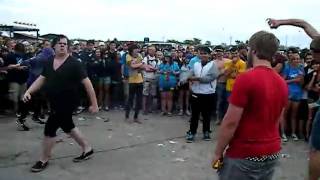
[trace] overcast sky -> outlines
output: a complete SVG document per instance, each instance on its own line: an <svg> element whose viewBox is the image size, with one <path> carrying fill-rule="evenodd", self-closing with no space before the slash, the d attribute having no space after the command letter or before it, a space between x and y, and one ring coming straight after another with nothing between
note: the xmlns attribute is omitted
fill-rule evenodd
<svg viewBox="0 0 320 180"><path fill-rule="evenodd" d="M274 32L280 40L282 44L286 43L286 35L288 45L293 45L302 47L306 47L310 42L310 38L305 35L303 31L298 28L292 27L282 27L277 30L270 30L265 21L267 17L282 18L301 18L308 21L320 30L320 16L318 15L320 4L320 0L240 0L136 0L53 0L49 1L45 0L0 0L0 24L11 24L15 21L20 21L30 23L35 23L40 30L40 34L53 33L58 33L65 34L71 38L98 39L104 40L111 39L115 37L119 40L143 40L144 37L148 37L152 40L161 40L173 39L182 40L195 38L200 38L204 42L208 40L215 44L225 43L229 44L230 38L232 36L232 41L237 40L245 41L255 32L259 30L266 30Z"/></svg>

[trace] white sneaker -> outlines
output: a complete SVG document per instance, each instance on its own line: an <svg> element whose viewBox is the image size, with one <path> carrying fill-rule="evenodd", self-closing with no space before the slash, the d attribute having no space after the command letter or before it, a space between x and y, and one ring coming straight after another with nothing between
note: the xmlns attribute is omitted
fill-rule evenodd
<svg viewBox="0 0 320 180"><path fill-rule="evenodd" d="M189 116L191 115L191 112L188 110L186 110L186 115Z"/></svg>
<svg viewBox="0 0 320 180"><path fill-rule="evenodd" d="M183 110L180 110L179 114L177 115L182 116L183 116L184 112L183 114Z"/></svg>
<svg viewBox="0 0 320 180"><path fill-rule="evenodd" d="M296 134L292 134L291 137L294 141L298 141L299 139Z"/></svg>
<svg viewBox="0 0 320 180"><path fill-rule="evenodd" d="M284 134L282 134L281 138L283 142L287 142L288 140L287 136Z"/></svg>

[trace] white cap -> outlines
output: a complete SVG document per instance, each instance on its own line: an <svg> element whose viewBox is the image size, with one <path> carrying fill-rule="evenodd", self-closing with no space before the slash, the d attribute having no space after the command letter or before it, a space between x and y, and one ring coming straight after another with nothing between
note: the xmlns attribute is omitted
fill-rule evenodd
<svg viewBox="0 0 320 180"><path fill-rule="evenodd" d="M21 43L24 44L22 45L28 46L31 44L27 41L25 41Z"/></svg>
<svg viewBox="0 0 320 180"><path fill-rule="evenodd" d="M104 46L106 44L103 42L99 42L99 46Z"/></svg>
<svg viewBox="0 0 320 180"><path fill-rule="evenodd" d="M74 45L80 44L79 41L74 41L73 44Z"/></svg>

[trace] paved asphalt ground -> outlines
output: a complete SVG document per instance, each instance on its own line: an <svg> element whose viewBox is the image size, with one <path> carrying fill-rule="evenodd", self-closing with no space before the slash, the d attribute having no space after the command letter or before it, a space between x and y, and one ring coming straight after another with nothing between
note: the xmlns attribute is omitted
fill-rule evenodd
<svg viewBox="0 0 320 180"><path fill-rule="evenodd" d="M213 151L216 144L216 137L217 127L213 127L213 140L208 142L202 141L202 124L200 123L199 133L195 143L189 144L185 143L184 137L189 125L187 116L182 117L178 116L168 117L155 114L140 117L143 124L131 124L124 122L124 113L121 111L111 111L109 112L101 112L93 115L85 113L74 117L75 122L88 139L93 146L96 152L91 160L79 163L73 163L72 158L79 155L81 152L77 144L60 131L58 134L61 140L54 149L48 168L44 171L39 173L31 173L30 168L38 159L41 150L40 145L43 135L43 125L35 124L29 118L28 122L32 130L27 132L17 130L14 117L0 116L0 180L218 180L216 172L210 166ZM283 146L281 161L275 175L275 179L280 180L303 180L307 174L308 148L305 142L301 141L294 143L290 141Z"/></svg>

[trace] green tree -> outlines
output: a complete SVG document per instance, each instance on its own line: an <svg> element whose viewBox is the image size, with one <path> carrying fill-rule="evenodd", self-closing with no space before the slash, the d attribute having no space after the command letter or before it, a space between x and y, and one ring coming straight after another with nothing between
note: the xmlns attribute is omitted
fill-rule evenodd
<svg viewBox="0 0 320 180"><path fill-rule="evenodd" d="M207 41L206 40L205 45L210 46L211 46L211 41Z"/></svg>
<svg viewBox="0 0 320 180"><path fill-rule="evenodd" d="M235 40L236 45L243 44L245 44L243 42L239 40Z"/></svg>
<svg viewBox="0 0 320 180"><path fill-rule="evenodd" d="M194 41L192 40L184 40L183 42L184 44L193 45L194 43Z"/></svg>
<svg viewBox="0 0 320 180"><path fill-rule="evenodd" d="M194 45L198 45L201 44L201 39L197 38L193 38Z"/></svg>
<svg viewBox="0 0 320 180"><path fill-rule="evenodd" d="M170 39L166 41L169 43L174 43L179 44L182 43L177 40L171 39Z"/></svg>

